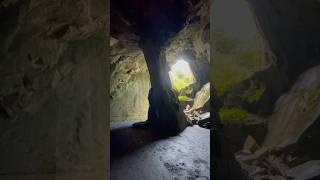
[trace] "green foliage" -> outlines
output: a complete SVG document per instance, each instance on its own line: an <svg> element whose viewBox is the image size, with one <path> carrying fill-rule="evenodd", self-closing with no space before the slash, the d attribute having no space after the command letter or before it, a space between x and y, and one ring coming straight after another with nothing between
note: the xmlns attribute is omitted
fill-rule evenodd
<svg viewBox="0 0 320 180"><path fill-rule="evenodd" d="M249 115L250 115L246 110L238 108L221 108L219 112L219 114L223 123L240 123L245 122Z"/></svg>
<svg viewBox="0 0 320 180"><path fill-rule="evenodd" d="M185 75L177 71L175 71L174 73L173 71L173 76L177 77L172 80L172 84L174 88L175 89L179 92L184 88L185 88L191 84L193 83L193 76L192 74L188 75Z"/></svg>
<svg viewBox="0 0 320 180"><path fill-rule="evenodd" d="M265 60L263 54L262 48L259 47L259 43L252 47L246 47L245 43L238 40L236 38L220 29L217 29L214 35L214 41L213 41L216 52L213 56L212 62L211 73L212 81L219 95L222 95L229 89L234 85L240 82L249 78L265 64Z"/></svg>
<svg viewBox="0 0 320 180"><path fill-rule="evenodd" d="M192 101L193 99L187 96L183 95L182 96L178 96L179 101Z"/></svg>

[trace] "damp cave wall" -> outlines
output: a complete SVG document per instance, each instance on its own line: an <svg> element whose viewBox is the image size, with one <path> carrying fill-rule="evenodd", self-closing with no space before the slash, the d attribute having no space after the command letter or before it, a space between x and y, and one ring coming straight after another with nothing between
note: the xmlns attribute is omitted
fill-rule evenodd
<svg viewBox="0 0 320 180"><path fill-rule="evenodd" d="M108 51L108 34L109 28L107 19L108 1L84 1L84 3L69 1L37 1L21 0L19 1L2 1L0 5L1 20L0 45L0 149L0 179L82 179L103 179L107 178L108 146L109 142L106 134L108 127L108 93L106 83L108 83L107 72L109 64L107 63Z"/></svg>
<svg viewBox="0 0 320 180"><path fill-rule="evenodd" d="M266 64L260 69L256 69L252 75L240 81L236 81L223 91L223 93L217 93L223 101L226 108L236 108L240 110L244 110L250 114L256 115L262 119L268 118L273 112L277 100L282 94L288 92L295 83L298 77L309 69L319 64L319 48L320 39L318 34L319 26L316 19L319 17L319 1L311 1L307 2L297 1L292 2L290 6L286 6L290 2L281 1L277 2L269 1L261 2L253 1L244 1L250 8L251 12L254 17L257 28L262 40ZM213 85L217 87L226 82L231 82L230 78L226 76L224 82L219 82L217 78L213 77L218 71L219 78L224 79L220 76L225 74L220 72L224 68L219 61L223 61L217 57L213 51L211 69L215 70L212 75ZM215 33L214 31L215 25L213 21L212 32L212 44L211 48L215 49ZM240 68L236 68L235 74L242 73ZM250 100L251 97L255 97L254 101ZM255 95L262 90L259 96ZM232 68L232 63L227 66ZM263 137L260 137L260 142L262 141Z"/></svg>

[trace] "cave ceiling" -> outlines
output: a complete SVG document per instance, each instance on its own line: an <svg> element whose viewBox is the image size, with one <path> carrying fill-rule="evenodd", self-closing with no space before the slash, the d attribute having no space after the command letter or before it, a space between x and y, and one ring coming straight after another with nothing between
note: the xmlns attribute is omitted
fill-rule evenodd
<svg viewBox="0 0 320 180"><path fill-rule="evenodd" d="M117 63L118 61L132 57L138 57L142 55L142 52L138 44L144 39L150 39L163 45L170 39L176 36L178 32L182 30L185 26L187 21L193 18L199 16L199 12L205 1L206 0L164 0L160 1L156 0L111 0L111 38L110 42L111 50L111 64Z"/></svg>
<svg viewBox="0 0 320 180"><path fill-rule="evenodd" d="M156 0L111 0L111 36L119 41L126 42L127 45L136 45L140 39L151 39L162 43L172 37L183 28L187 18L195 12L194 9L202 0L164 0L160 1Z"/></svg>

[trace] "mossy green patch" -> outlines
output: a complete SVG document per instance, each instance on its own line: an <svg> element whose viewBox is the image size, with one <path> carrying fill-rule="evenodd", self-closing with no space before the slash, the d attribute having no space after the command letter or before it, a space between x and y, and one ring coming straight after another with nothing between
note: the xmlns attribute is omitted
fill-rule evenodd
<svg viewBox="0 0 320 180"><path fill-rule="evenodd" d="M238 40L230 34L218 29L214 33L214 39L213 44L216 51L213 57L212 62L211 73L212 81L217 91L218 95L222 95L234 85L240 82L249 78L256 72L265 66L266 61L265 60L262 46L257 42L256 46L252 47L247 47L246 43ZM257 38L255 34L253 38Z"/></svg>
<svg viewBox="0 0 320 180"><path fill-rule="evenodd" d="M245 122L249 115L250 115L246 110L239 108L221 108L219 112L219 114L223 123L241 123Z"/></svg>
<svg viewBox="0 0 320 180"><path fill-rule="evenodd" d="M171 68L171 70L169 73L170 79L174 89L178 92L187 87L195 81L193 74L190 68L188 63L182 60L178 60Z"/></svg>
<svg viewBox="0 0 320 180"><path fill-rule="evenodd" d="M264 84L260 83L259 84L251 83L251 84L248 90L243 94L242 98L247 101L251 103L257 102L263 94L264 93L266 88Z"/></svg>
<svg viewBox="0 0 320 180"><path fill-rule="evenodd" d="M193 99L187 96L183 95L179 96L178 97L179 101L192 101Z"/></svg>

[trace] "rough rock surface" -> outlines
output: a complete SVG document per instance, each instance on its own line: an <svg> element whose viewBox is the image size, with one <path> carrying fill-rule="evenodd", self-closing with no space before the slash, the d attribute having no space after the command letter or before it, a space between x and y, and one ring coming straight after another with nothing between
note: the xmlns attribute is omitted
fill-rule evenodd
<svg viewBox="0 0 320 180"><path fill-rule="evenodd" d="M104 135L106 131L107 103L106 77L108 65L105 60L108 55L107 46L107 17L106 13L107 5L106 1L51 1L9 1L1 1L0 8L1 17L0 68L0 147L1 151L0 158L0 179L9 178L26 179L18 175L30 175L30 179L36 179L39 175L44 176L48 179L68 179L79 178L100 179L106 176L107 142Z"/></svg>
<svg viewBox="0 0 320 180"><path fill-rule="evenodd" d="M111 36L113 36L110 41L111 56L110 96L111 112L111 121L120 120L134 120L147 119L147 113L149 105L148 102L148 94L150 87L150 78L146 63L142 52L138 45L139 37L134 32L130 24L122 18L116 18L117 22L111 21L111 27L113 31L111 31ZM116 16L113 13L112 16Z"/></svg>
<svg viewBox="0 0 320 180"><path fill-rule="evenodd" d="M305 130L311 126L317 119L320 115L320 66L317 66L304 73L300 76L295 84L289 92L283 95L278 99L274 112L271 116L269 122L269 130L264 145L268 147L276 145L283 147L287 146L293 143L296 143Z"/></svg>
<svg viewBox="0 0 320 180"><path fill-rule="evenodd" d="M218 94L225 105L220 111L223 122L234 122L238 125L226 124L224 130L226 138L230 140L230 145L232 153L240 152L246 139L250 135L261 147L255 152L241 152L236 156L245 170L251 178L261 179L265 178L274 179L288 179L285 171L289 169L319 157L319 153L312 152L311 147L318 149L319 145L315 139L319 121L319 94L317 93L319 77L318 73L320 37L318 33L320 26L317 20L320 16L320 3L316 1L263 1L249 0L247 5L252 12L258 32L262 38L262 54L265 59L266 66L256 69L256 63L245 63L239 66L235 65L242 61L238 58L236 63L217 63L211 65L218 70L212 74L219 75L219 68L223 72L233 72L229 77L222 73L227 80L220 76L212 82L213 86L229 82L234 82L218 87ZM220 50L232 50L223 52L229 56L227 60L232 61L231 54L236 55L235 46L238 42L234 39L226 37L221 40L230 44L220 44ZM242 65L249 65L243 70L252 70L249 75L241 70ZM223 58L214 53L212 62ZM241 75L230 79L235 72ZM237 23L234 17L227 21ZM242 27L249 27L248 24L237 24ZM220 16L222 21L226 21L226 17ZM229 168L236 171L237 166ZM230 71L230 67L235 67ZM217 41L212 43L216 45ZM248 130L254 128L256 130Z"/></svg>
<svg viewBox="0 0 320 180"><path fill-rule="evenodd" d="M317 172L319 168L318 163L315 164L311 162L313 160L309 153L296 153L300 149L305 149L305 147L294 146L299 140L303 138L302 136L318 118L320 113L319 93L320 81L318 77L320 76L320 66L316 66L301 75L298 79L296 83L289 92L281 96L277 102L274 113L268 119L269 124L268 131L264 142L260 148L252 152L246 152L242 151L237 157L242 166L248 173L249 177L258 179L267 176L278 176L284 179L288 177L295 177L299 179L313 178L319 175ZM318 148L316 145L314 148Z"/></svg>
<svg viewBox="0 0 320 180"><path fill-rule="evenodd" d="M141 50L140 50L135 54L122 54L125 50L122 51L118 49L114 50L112 46L112 52L116 52L121 60L112 64L110 83L110 95L111 117L111 121L118 120L136 120L147 119L147 113L149 105L148 100L148 94L150 87L150 79L145 60Z"/></svg>
<svg viewBox="0 0 320 180"><path fill-rule="evenodd" d="M188 62L192 70L194 75L200 86L201 86L210 81L209 75L210 73L209 67L210 59L210 38L209 31L210 33L209 12L209 0L201 0L190 9L190 13L184 26L177 34L177 35L168 41L163 49L167 61L169 65L174 64L178 59L183 59Z"/></svg>

